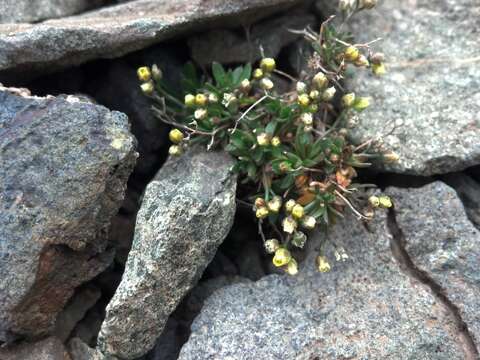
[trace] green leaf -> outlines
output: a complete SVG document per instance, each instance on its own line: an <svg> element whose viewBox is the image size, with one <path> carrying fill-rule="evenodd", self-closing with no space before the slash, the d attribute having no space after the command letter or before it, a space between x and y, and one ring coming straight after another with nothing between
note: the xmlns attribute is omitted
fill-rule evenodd
<svg viewBox="0 0 480 360"><path fill-rule="evenodd" d="M216 62L215 61L212 65L212 73L218 87L224 87L226 83L226 73L222 65Z"/></svg>
<svg viewBox="0 0 480 360"><path fill-rule="evenodd" d="M183 89L185 93L191 93L195 94L201 87L200 79L199 78L195 67L192 62L188 62L183 67L181 83Z"/></svg>
<svg viewBox="0 0 480 360"><path fill-rule="evenodd" d="M265 132L271 136L273 136L275 132L277 123L274 121L270 121L265 128Z"/></svg>
<svg viewBox="0 0 480 360"><path fill-rule="evenodd" d="M292 174L288 174L282 179L279 185L280 189L282 190L286 190L290 188L294 184L295 180L295 176Z"/></svg>

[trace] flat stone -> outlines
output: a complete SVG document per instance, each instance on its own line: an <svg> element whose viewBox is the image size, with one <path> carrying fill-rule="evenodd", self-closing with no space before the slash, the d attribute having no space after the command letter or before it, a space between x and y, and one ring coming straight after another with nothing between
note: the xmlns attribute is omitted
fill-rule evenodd
<svg viewBox="0 0 480 360"><path fill-rule="evenodd" d="M270 275L254 283L238 284L217 290L206 302L200 314L193 323L191 336L182 349L179 358L183 360L216 358L227 359L345 359L464 359L462 348L457 340L457 330L453 324L453 317L427 288L401 271L390 250L390 238L384 214L380 213L378 217L370 226L371 232L351 217L335 226L329 236L339 245L347 248L351 259L346 262L334 264L331 272L322 274L317 272L313 266L315 254L313 250L295 278L284 275Z"/></svg>
<svg viewBox="0 0 480 360"><path fill-rule="evenodd" d="M103 271L112 262L113 254L107 247L106 235L111 217L116 213L123 199L127 180L136 160L135 140L129 131L128 119L125 115L71 96L50 97L44 98L28 96L28 90L0 88L0 200L0 297L0 341L9 342L18 337L33 337L50 333L53 329L56 317L73 294L75 288Z"/></svg>
<svg viewBox="0 0 480 360"><path fill-rule="evenodd" d="M398 189L392 188L387 190L395 200L396 214L397 223L404 236L405 248L416 267L440 286L447 297L459 311L461 317L467 326L478 348L480 344L480 275L478 268L480 261L480 233L468 219L464 208L454 189L441 182L436 182L418 189Z"/></svg>
<svg viewBox="0 0 480 360"><path fill-rule="evenodd" d="M359 13L353 24L352 31L357 34L360 42L370 41L382 36L384 40L374 45L375 49L384 50L388 72L383 78L374 77L367 71L362 72L351 84L351 88L359 94L373 96L373 105L361 114L360 124L352 134L359 143L384 134L385 147L400 154L400 162L378 167L389 171L427 176L461 170L480 163L480 59L478 49L478 30L480 26L480 3L475 0L453 0L409 1L390 0L382 2L376 10Z"/></svg>
<svg viewBox="0 0 480 360"><path fill-rule="evenodd" d="M115 58L137 50L142 49L164 40L192 31L197 31L207 27L217 26L249 24L262 17L285 8L299 0L180 0L175 2L164 0L137 0L101 9L84 14L60 19L46 21L39 24L0 24L0 82L18 82L19 76L26 78L33 75L38 76L38 72L50 72L60 68L80 64L92 59L101 58Z"/></svg>
<svg viewBox="0 0 480 360"><path fill-rule="evenodd" d="M147 186L137 220L132 248L129 254L122 280L113 298L106 309L106 317L101 329L98 340L99 348L104 355L112 355L125 359L133 359L146 353L151 349L162 332L168 318L180 301L197 282L231 227L236 205L235 197L236 179L229 171L234 162L229 156L221 152L206 153L197 148L194 148L178 159L170 159L162 168L151 183Z"/></svg>

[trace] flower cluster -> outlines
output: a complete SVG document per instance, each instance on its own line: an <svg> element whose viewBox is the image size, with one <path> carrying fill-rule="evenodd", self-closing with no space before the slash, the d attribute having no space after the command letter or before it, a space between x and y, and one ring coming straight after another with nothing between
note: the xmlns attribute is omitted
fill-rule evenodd
<svg viewBox="0 0 480 360"><path fill-rule="evenodd" d="M363 144L355 144L350 141L349 132L354 125L357 114L370 106L370 98L345 90L342 83L348 67L369 68L377 75L385 73L384 56L371 50L371 43L356 44L348 33L339 32L328 20L317 34L305 29L304 36L312 44L313 54L309 60L309 69L297 79L279 70L274 59L264 57L255 69L250 64L228 70L214 62L210 76L199 77L191 63L185 67L183 81L184 94L173 94L163 80L161 72L156 66L139 68L138 74L143 92L157 101L153 111L159 119L175 127L169 134L172 144L169 150L170 155L180 155L190 143L204 144L208 149L223 148L238 160L232 170L239 174L247 197L241 203L249 202L256 216L266 252L273 255L272 263L293 276L298 272L298 264L294 256L295 250L305 246L310 230L325 231L347 210L352 211L360 220L369 221L377 209L391 207L393 202L385 195L367 197L364 186L354 183L358 168L370 166L373 160L396 161L398 156L379 147L373 139ZM375 1L341 1L342 10L350 17L353 13L374 7ZM332 269L322 243L317 259L317 267L321 273ZM291 91L281 92L276 90L275 82L279 75L291 80ZM334 253L337 261L345 261L348 257L346 251L329 238L335 249Z"/></svg>

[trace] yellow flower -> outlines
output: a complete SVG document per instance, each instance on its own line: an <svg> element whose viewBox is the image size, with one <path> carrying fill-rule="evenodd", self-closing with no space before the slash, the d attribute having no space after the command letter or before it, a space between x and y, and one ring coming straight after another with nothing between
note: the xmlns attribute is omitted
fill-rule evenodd
<svg viewBox="0 0 480 360"><path fill-rule="evenodd" d="M308 95L306 94L302 94L298 96L298 102L301 106L305 106L305 107L309 105L310 103L310 99Z"/></svg>
<svg viewBox="0 0 480 360"><path fill-rule="evenodd" d="M319 98L320 96L320 92L317 90L313 90L309 93L309 97L313 100L315 100Z"/></svg>
<svg viewBox="0 0 480 360"><path fill-rule="evenodd" d="M275 70L276 64L274 59L272 58L265 58L261 60L260 67L264 72L271 72Z"/></svg>
<svg viewBox="0 0 480 360"><path fill-rule="evenodd" d="M176 144L181 143L179 142L183 141L184 137L183 133L179 130L178 129L174 129L169 132L169 140Z"/></svg>
<svg viewBox="0 0 480 360"><path fill-rule="evenodd" d="M302 224L305 228L310 229L314 229L316 225L316 220L314 217L310 216L305 216L302 222Z"/></svg>
<svg viewBox="0 0 480 360"><path fill-rule="evenodd" d="M142 82L147 82L151 80L151 72L149 68L145 66L137 69L137 73L138 79Z"/></svg>
<svg viewBox="0 0 480 360"><path fill-rule="evenodd" d="M207 97L203 94L200 93L195 96L195 104L199 106L205 106L207 102Z"/></svg>
<svg viewBox="0 0 480 360"><path fill-rule="evenodd" d="M184 102L186 106L191 107L195 105L195 96L191 94L187 94L186 96L185 94Z"/></svg>
<svg viewBox="0 0 480 360"><path fill-rule="evenodd" d="M282 204L282 198L279 196L275 196L273 199L268 202L267 206L269 210L270 211L274 213L278 213L281 208Z"/></svg>
<svg viewBox="0 0 480 360"><path fill-rule="evenodd" d="M269 239L265 241L264 246L267 253L271 254L275 253L278 248L280 247L279 242L277 239Z"/></svg>
<svg viewBox="0 0 480 360"><path fill-rule="evenodd" d="M370 99L367 97L361 97L357 99L356 100L353 106L355 110L360 111L364 110L365 109L370 106Z"/></svg>
<svg viewBox="0 0 480 360"><path fill-rule="evenodd" d="M169 147L169 154L173 156L178 156L182 154L182 152L183 152L181 147L177 145L173 145Z"/></svg>
<svg viewBox="0 0 480 360"><path fill-rule="evenodd" d="M366 56L362 54L362 55L359 56L355 62L354 61L355 66L360 67L368 67L370 63L369 62Z"/></svg>
<svg viewBox="0 0 480 360"><path fill-rule="evenodd" d="M291 212L296 204L295 200L292 199L288 200L285 204L285 209L288 213L292 213Z"/></svg>
<svg viewBox="0 0 480 360"><path fill-rule="evenodd" d="M321 89L328 85L328 79L324 73L320 72L313 77L313 82L315 86L319 89Z"/></svg>
<svg viewBox="0 0 480 360"><path fill-rule="evenodd" d="M384 195L379 197L379 203L380 207L385 208L390 208L394 205L393 204L390 197Z"/></svg>
<svg viewBox="0 0 480 360"><path fill-rule="evenodd" d="M372 206L376 208L380 206L380 201L379 197L375 196L370 196L368 200L371 205Z"/></svg>
<svg viewBox="0 0 480 360"><path fill-rule="evenodd" d="M349 46L345 49L344 54L345 60L353 62L357 59L360 55L359 49L354 46Z"/></svg>
<svg viewBox="0 0 480 360"><path fill-rule="evenodd" d="M286 266L285 269L286 273L293 276L297 274L298 274L298 265L297 261L293 258L292 257Z"/></svg>
<svg viewBox="0 0 480 360"><path fill-rule="evenodd" d="M304 125L312 125L313 123L313 115L310 113L303 113L301 116L301 121L302 121Z"/></svg>
<svg viewBox="0 0 480 360"><path fill-rule="evenodd" d="M275 252L275 254L272 260L273 264L277 267L280 267L285 265L289 263L292 258L291 254L287 249L283 248L278 248Z"/></svg>
<svg viewBox="0 0 480 360"><path fill-rule="evenodd" d="M253 75L254 79L260 79L264 76L264 72L262 71L263 70L258 68L254 70Z"/></svg>
<svg viewBox="0 0 480 360"><path fill-rule="evenodd" d="M163 74L160 68L155 64L154 64L151 69L152 77L157 82L161 80L163 76Z"/></svg>
<svg viewBox="0 0 480 360"><path fill-rule="evenodd" d="M148 81L140 85L140 87L143 93L147 95L151 95L154 91L154 85L152 81Z"/></svg>
<svg viewBox="0 0 480 360"><path fill-rule="evenodd" d="M323 273L325 272L329 272L331 269L331 267L329 263L327 258L324 256L319 256L316 258L317 266L318 270Z"/></svg>
<svg viewBox="0 0 480 360"><path fill-rule="evenodd" d="M353 104L355 100L355 94L353 93L347 93L349 94L345 94L342 98L342 105L347 108L351 107Z"/></svg>
<svg viewBox="0 0 480 360"><path fill-rule="evenodd" d="M291 216L284 218L282 224L284 232L291 234L294 232L297 227L297 223Z"/></svg>
<svg viewBox="0 0 480 360"><path fill-rule="evenodd" d="M262 219L266 218L269 214L269 212L267 208L265 207L261 207L256 210L256 216L258 219Z"/></svg>
<svg viewBox="0 0 480 360"><path fill-rule="evenodd" d="M296 86L296 90L298 94L302 94L306 92L307 88L307 86L304 82L298 81L300 82L297 82Z"/></svg>
<svg viewBox="0 0 480 360"><path fill-rule="evenodd" d="M281 141L279 137L278 136L274 136L276 137L273 137L271 141L271 145L275 147L279 146L281 143Z"/></svg>
<svg viewBox="0 0 480 360"><path fill-rule="evenodd" d="M323 93L322 96L322 100L326 101L330 101L335 95L336 91L336 88L332 86L332 87L327 88Z"/></svg>
<svg viewBox="0 0 480 360"><path fill-rule="evenodd" d="M292 212L292 216L297 219L299 219L303 218L304 214L304 209L302 205L298 204L297 204L293 207Z"/></svg>
<svg viewBox="0 0 480 360"><path fill-rule="evenodd" d="M268 78L263 78L260 82L260 86L265 90L270 90L274 87L274 83Z"/></svg>
<svg viewBox="0 0 480 360"><path fill-rule="evenodd" d="M269 135L266 133L262 133L257 136L257 143L261 146L265 146L269 145L270 141Z"/></svg>
<svg viewBox="0 0 480 360"><path fill-rule="evenodd" d="M372 66L372 70L373 74L378 75L376 76L381 76L385 74L386 72L386 68L383 62L378 64L373 64Z"/></svg>

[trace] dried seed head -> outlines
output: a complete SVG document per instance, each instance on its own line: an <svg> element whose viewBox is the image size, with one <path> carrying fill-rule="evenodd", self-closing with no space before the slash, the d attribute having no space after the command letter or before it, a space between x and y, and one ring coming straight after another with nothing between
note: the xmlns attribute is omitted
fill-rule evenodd
<svg viewBox="0 0 480 360"><path fill-rule="evenodd" d="M307 237L304 233L300 231L296 231L293 235L292 242L293 245L299 248L303 248L306 242L307 238Z"/></svg>
<svg viewBox="0 0 480 360"><path fill-rule="evenodd" d="M354 65L358 67L368 67L370 63L369 62L367 57L362 54L361 55L360 54L356 60L355 59Z"/></svg>
<svg viewBox="0 0 480 360"><path fill-rule="evenodd" d="M255 209L259 209L259 208L267 206L266 205L266 203L264 199L259 197L260 198L256 198L254 203Z"/></svg>
<svg viewBox="0 0 480 360"><path fill-rule="evenodd" d="M385 55L382 53L374 53L370 58L371 62L374 64L379 64L384 62L385 60Z"/></svg>

